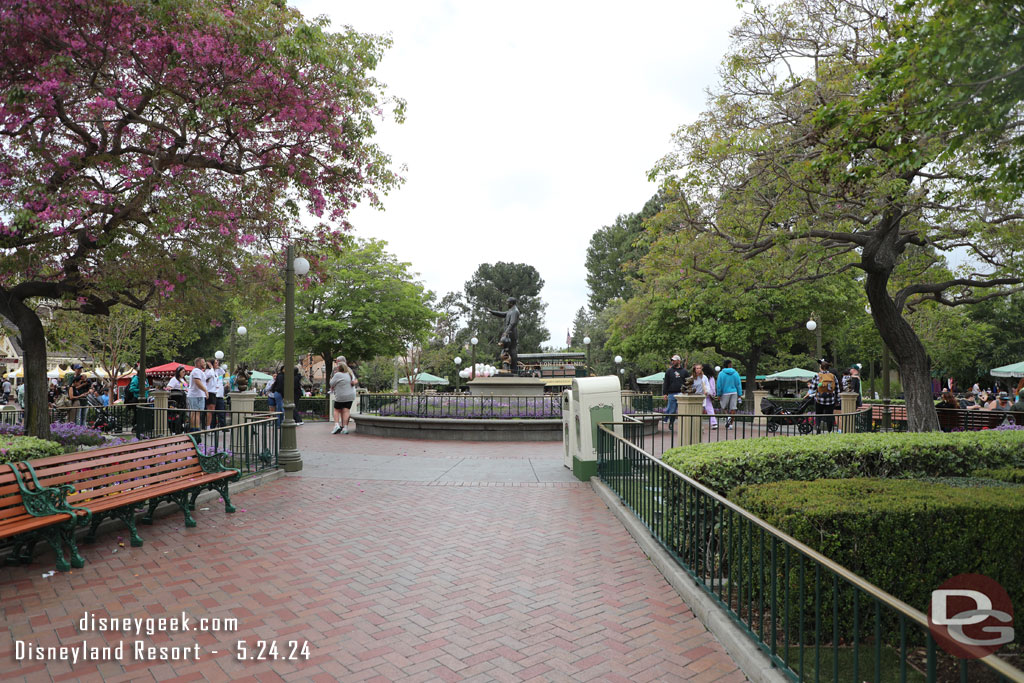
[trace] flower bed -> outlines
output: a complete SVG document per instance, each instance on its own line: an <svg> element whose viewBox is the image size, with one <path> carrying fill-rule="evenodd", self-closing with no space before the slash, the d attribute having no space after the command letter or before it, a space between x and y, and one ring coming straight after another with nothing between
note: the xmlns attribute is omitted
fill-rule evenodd
<svg viewBox="0 0 1024 683"><path fill-rule="evenodd" d="M403 396L395 395L381 400L376 396L371 402L364 399L364 411L382 416L461 419L561 419L560 396L528 397L499 397Z"/></svg>
<svg viewBox="0 0 1024 683"><path fill-rule="evenodd" d="M106 443L102 431L88 427L66 422L55 422L50 425L50 440L63 446L64 452L71 452L82 446L100 446ZM0 437L8 436L19 437L24 435L24 426L20 424L0 424Z"/></svg>

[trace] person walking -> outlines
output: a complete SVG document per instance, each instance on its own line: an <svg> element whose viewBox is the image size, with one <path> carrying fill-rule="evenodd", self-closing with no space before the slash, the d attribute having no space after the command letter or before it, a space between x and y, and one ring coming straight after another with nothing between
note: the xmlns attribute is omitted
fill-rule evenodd
<svg viewBox="0 0 1024 683"><path fill-rule="evenodd" d="M190 371L188 389L186 395L187 407L190 412L190 423L192 431L197 431L203 428L203 413L209 392L205 382L207 365L204 358L200 357L194 360L195 367Z"/></svg>
<svg viewBox="0 0 1024 683"><path fill-rule="evenodd" d="M10 401L12 390L12 386L10 381L5 378L2 385L2 397L3 405L7 405Z"/></svg>
<svg viewBox="0 0 1024 683"><path fill-rule="evenodd" d="M676 394L681 393L685 381L689 375L688 371L682 366L682 358L678 355L673 355L669 366L666 370L663 382L663 396L667 399L666 414L662 421L663 424L668 424L671 428L674 424L678 410Z"/></svg>
<svg viewBox="0 0 1024 683"><path fill-rule="evenodd" d="M739 374L732 366L732 360L725 360L721 371L718 376L717 383L717 391L720 401L720 408L731 416L727 419L727 428L734 428L734 418L738 405L739 396L742 392L742 382Z"/></svg>
<svg viewBox="0 0 1024 683"><path fill-rule="evenodd" d="M350 368L342 357L338 362L330 381L330 389L333 395L335 424L332 434L348 434L348 426L351 407L356 397L355 388L359 382Z"/></svg>
<svg viewBox="0 0 1024 683"><path fill-rule="evenodd" d="M717 428L718 424L716 417L712 399L716 394L715 381L713 377L705 374L703 364L695 364L693 367L693 385L694 393L704 396L703 409L704 413L710 416L709 424L711 428Z"/></svg>
<svg viewBox="0 0 1024 683"><path fill-rule="evenodd" d="M831 364L826 360L822 359L819 363L819 372L815 380L814 393L815 411L818 416L824 415L827 417L818 417L814 418L821 421L816 427L816 432L820 433L824 429L831 433L834 428L834 420L833 416L838 394L838 381L836 377L830 370Z"/></svg>
<svg viewBox="0 0 1024 683"><path fill-rule="evenodd" d="M299 409L300 399L303 395L302 386L302 376L300 367L297 364L294 369L293 400L293 422L298 426L302 426L304 423L300 415Z"/></svg>
<svg viewBox="0 0 1024 683"><path fill-rule="evenodd" d="M283 423L283 413L284 407L283 403L284 381L284 372L283 365L278 365L270 387L268 390L268 404L273 412L277 412L277 426L280 428Z"/></svg>

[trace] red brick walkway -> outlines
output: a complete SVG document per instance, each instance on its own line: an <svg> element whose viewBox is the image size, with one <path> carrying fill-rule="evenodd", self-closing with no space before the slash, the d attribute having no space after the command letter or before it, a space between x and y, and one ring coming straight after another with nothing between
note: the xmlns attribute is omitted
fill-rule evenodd
<svg viewBox="0 0 1024 683"><path fill-rule="evenodd" d="M344 680L474 680L743 681L733 662L677 596L587 484L537 483L514 486L457 486L331 478L321 472L316 476L292 475L237 496L238 514L228 517L215 505L197 512L198 528L185 529L177 513L141 529L147 543L141 548L119 547L117 531L85 549L86 568L43 578L52 566L49 556L28 567L0 568L0 678L18 680ZM240 623L236 632L131 634L80 632L76 625L86 610L111 617L236 617ZM80 644L84 638L94 645L126 641L124 661L92 663L14 661L14 639L47 646ZM309 661L236 661L236 641L247 640L250 653L259 639L277 642L279 654L287 654L290 641L309 641ZM309 424L300 431L301 443L351 452L389 452L382 442L350 434L344 442L323 439L326 426ZM200 646L199 662L132 661L131 643L137 639L148 645ZM436 457L452 445L431 444L425 450ZM543 446L540 457L557 459L561 451ZM485 458L507 448L479 447Z"/></svg>

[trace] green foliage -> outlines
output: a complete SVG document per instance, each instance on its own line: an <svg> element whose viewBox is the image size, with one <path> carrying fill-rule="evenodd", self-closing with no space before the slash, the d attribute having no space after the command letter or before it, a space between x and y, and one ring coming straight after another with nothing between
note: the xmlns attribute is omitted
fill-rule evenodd
<svg viewBox="0 0 1024 683"><path fill-rule="evenodd" d="M981 478L987 478L1015 484L1024 484L1024 468L1005 467L996 469L982 469L974 471L971 476Z"/></svg>
<svg viewBox="0 0 1024 683"><path fill-rule="evenodd" d="M647 252L647 247L641 240L645 227L645 222L661 211L664 205L664 195L660 192L647 201L640 212L618 216L612 225L603 227L593 234L586 252L587 284L590 290L590 309L599 312L615 299L629 299L633 294L635 281L639 275L639 259Z"/></svg>
<svg viewBox="0 0 1024 683"><path fill-rule="evenodd" d="M14 436L6 435L0 437L0 464L27 460L63 454L65 450L62 445L54 441L41 439L29 436Z"/></svg>
<svg viewBox="0 0 1024 683"><path fill-rule="evenodd" d="M404 353L408 345L425 341L436 315L431 308L432 293L416 280L409 263L400 261L386 250L387 243L380 240L351 238L337 251L331 253L318 263L316 271L296 290L296 351L301 354L309 351L329 360L341 355L354 362L380 356L391 356ZM249 324L249 340L243 358L259 366L271 365L283 356L283 304L268 310Z"/></svg>
<svg viewBox="0 0 1024 683"><path fill-rule="evenodd" d="M356 373L360 383L360 387L372 392L391 391L395 378L396 359L389 356L379 356L359 363Z"/></svg>
<svg viewBox="0 0 1024 683"><path fill-rule="evenodd" d="M477 355L478 362L491 362L499 356L499 341L504 325L503 319L489 314L487 310L504 311L508 309L507 297L516 297L521 315L518 328L518 352L523 353L540 352L542 343L550 336L544 325L544 315L547 305L539 298L544 282L535 268L526 264L502 262L481 264L464 286L468 321L468 336L477 336L479 340Z"/></svg>
<svg viewBox="0 0 1024 683"><path fill-rule="evenodd" d="M920 477L967 476L980 468L1024 467L1024 431L989 431L980 432L932 433L847 434L753 439L691 446L673 449L665 453L662 461L718 492L725 493L741 485L794 480L863 477L911 478Z"/></svg>
<svg viewBox="0 0 1024 683"><path fill-rule="evenodd" d="M1019 532L1024 524L1024 490L1018 486L984 486L982 481L965 485L903 480L869 479L824 479L816 481L789 481L738 487L730 492L730 499L745 509L879 587L920 610L927 610L931 592L950 577L962 573L981 573L999 582L1017 605L1024 597L1024 536ZM822 613L832 615L832 602L838 599L842 634L851 634L853 621L852 592L841 582L841 595L833 595L828 579L822 599ZM873 627L871 603L861 596L861 638L868 638ZM883 612L884 640L897 641L900 634L890 613ZM804 591L803 619L809 621L813 612L813 588ZM781 580L789 583L789 595L799 595L799 577L792 572Z"/></svg>

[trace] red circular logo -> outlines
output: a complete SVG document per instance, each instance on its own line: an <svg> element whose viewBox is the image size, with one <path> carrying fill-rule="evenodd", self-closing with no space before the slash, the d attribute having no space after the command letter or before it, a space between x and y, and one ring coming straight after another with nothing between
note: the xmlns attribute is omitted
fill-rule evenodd
<svg viewBox="0 0 1024 683"><path fill-rule="evenodd" d="M930 630L937 643L947 652L957 657L969 659L982 658L997 651L1003 645L1014 640L1013 610L1009 594L999 583L986 576L978 574L960 574L948 580L932 593L928 611L928 619Z"/></svg>

